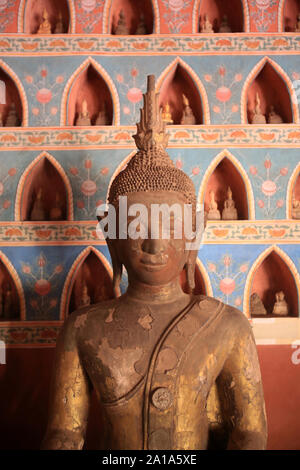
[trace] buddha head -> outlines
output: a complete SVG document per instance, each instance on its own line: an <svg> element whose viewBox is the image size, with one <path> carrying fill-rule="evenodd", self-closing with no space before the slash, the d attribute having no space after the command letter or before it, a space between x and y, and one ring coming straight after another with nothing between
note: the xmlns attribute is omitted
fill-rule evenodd
<svg viewBox="0 0 300 470"><path fill-rule="evenodd" d="M165 149L168 141L168 136L165 132L165 124L162 119L162 111L159 107L158 95L155 91L155 76L149 76L147 92L144 96L144 107L141 111L141 119L137 126L137 134L133 137L139 150L131 159L125 169L118 174L111 184L108 199L109 204L116 209L116 220L120 221L120 198L126 197L128 212L127 221L125 225L126 235L130 233L130 225L133 223L139 233L138 237L125 236L123 239L117 227L118 236L114 239L106 238L112 259L114 275L114 286L118 287L124 265L127 271L129 284L135 280L150 286L163 286L180 278L181 273L185 268L189 292L194 289L194 277L197 249L187 249L187 241L183 223L184 206L188 204L190 212L192 229L195 229L196 213L196 202L195 189L192 181L184 172L176 168ZM154 220L157 226L154 227L153 211L163 204L167 211ZM143 218L133 220L131 215L136 216L136 209L143 213ZM164 216L169 216L168 224L164 224ZM167 225L168 237L164 232ZM181 233L180 237L174 233Z"/></svg>

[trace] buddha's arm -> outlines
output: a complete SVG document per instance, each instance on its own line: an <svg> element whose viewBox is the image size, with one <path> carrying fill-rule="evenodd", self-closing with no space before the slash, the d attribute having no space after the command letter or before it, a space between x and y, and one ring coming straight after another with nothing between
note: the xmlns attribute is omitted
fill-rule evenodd
<svg viewBox="0 0 300 470"><path fill-rule="evenodd" d="M248 320L244 317L238 326L237 331L237 338L234 348L225 363L221 374L218 380L218 385L222 391L222 404L221 406L229 424L230 435L228 445L229 450L235 449L246 450L262 450L266 448L267 432L265 409L260 370L254 338Z"/></svg>
<svg viewBox="0 0 300 470"><path fill-rule="evenodd" d="M50 414L47 431L42 446L43 449L81 449L84 442L89 405L90 395L90 388L89 381L84 371L79 357L76 343L74 321L68 321L63 330L58 340L56 350L56 357L54 367L54 375L52 379Z"/></svg>

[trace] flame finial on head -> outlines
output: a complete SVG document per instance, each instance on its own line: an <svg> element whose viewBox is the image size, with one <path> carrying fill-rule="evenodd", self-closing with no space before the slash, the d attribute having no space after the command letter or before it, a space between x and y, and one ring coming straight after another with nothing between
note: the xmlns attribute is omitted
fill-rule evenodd
<svg viewBox="0 0 300 470"><path fill-rule="evenodd" d="M162 118L162 110L159 105L159 93L155 93L155 76L150 74L147 78L147 92L143 95L144 105L140 112L140 121L137 125L137 134L132 137L135 139L137 149L146 151L155 148L160 147L164 149L167 147L169 135L165 131L166 125Z"/></svg>

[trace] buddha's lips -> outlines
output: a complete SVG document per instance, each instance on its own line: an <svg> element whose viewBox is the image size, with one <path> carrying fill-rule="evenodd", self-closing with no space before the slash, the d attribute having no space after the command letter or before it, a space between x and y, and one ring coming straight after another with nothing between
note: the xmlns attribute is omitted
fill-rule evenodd
<svg viewBox="0 0 300 470"><path fill-rule="evenodd" d="M160 256L154 255L143 255L143 258L141 259L141 263L145 265L152 266L165 266L167 263L168 259L168 255L166 254L162 255L158 255Z"/></svg>

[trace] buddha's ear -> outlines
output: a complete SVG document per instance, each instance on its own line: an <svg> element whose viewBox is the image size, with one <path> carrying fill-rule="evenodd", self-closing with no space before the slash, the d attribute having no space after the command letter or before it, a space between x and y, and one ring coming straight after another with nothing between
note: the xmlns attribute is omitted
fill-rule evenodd
<svg viewBox="0 0 300 470"><path fill-rule="evenodd" d="M207 222L207 215L204 211L204 207L202 207L202 210L197 211L196 215L197 219L196 226L196 231L195 236L192 242L188 244L189 248L187 250L187 260L185 266L185 268L189 293L192 293L195 287L195 275L196 261L198 253Z"/></svg>
<svg viewBox="0 0 300 470"><path fill-rule="evenodd" d="M117 290L119 289L122 276L123 265L122 264L119 260L115 244L115 240L106 239L109 250L112 262L113 272L113 287L116 291Z"/></svg>
<svg viewBox="0 0 300 470"><path fill-rule="evenodd" d="M199 250L190 250L186 252L188 253L188 255L186 265L185 263L185 268L187 281L188 293L193 293L193 291L195 287L195 274L196 262L198 251Z"/></svg>

